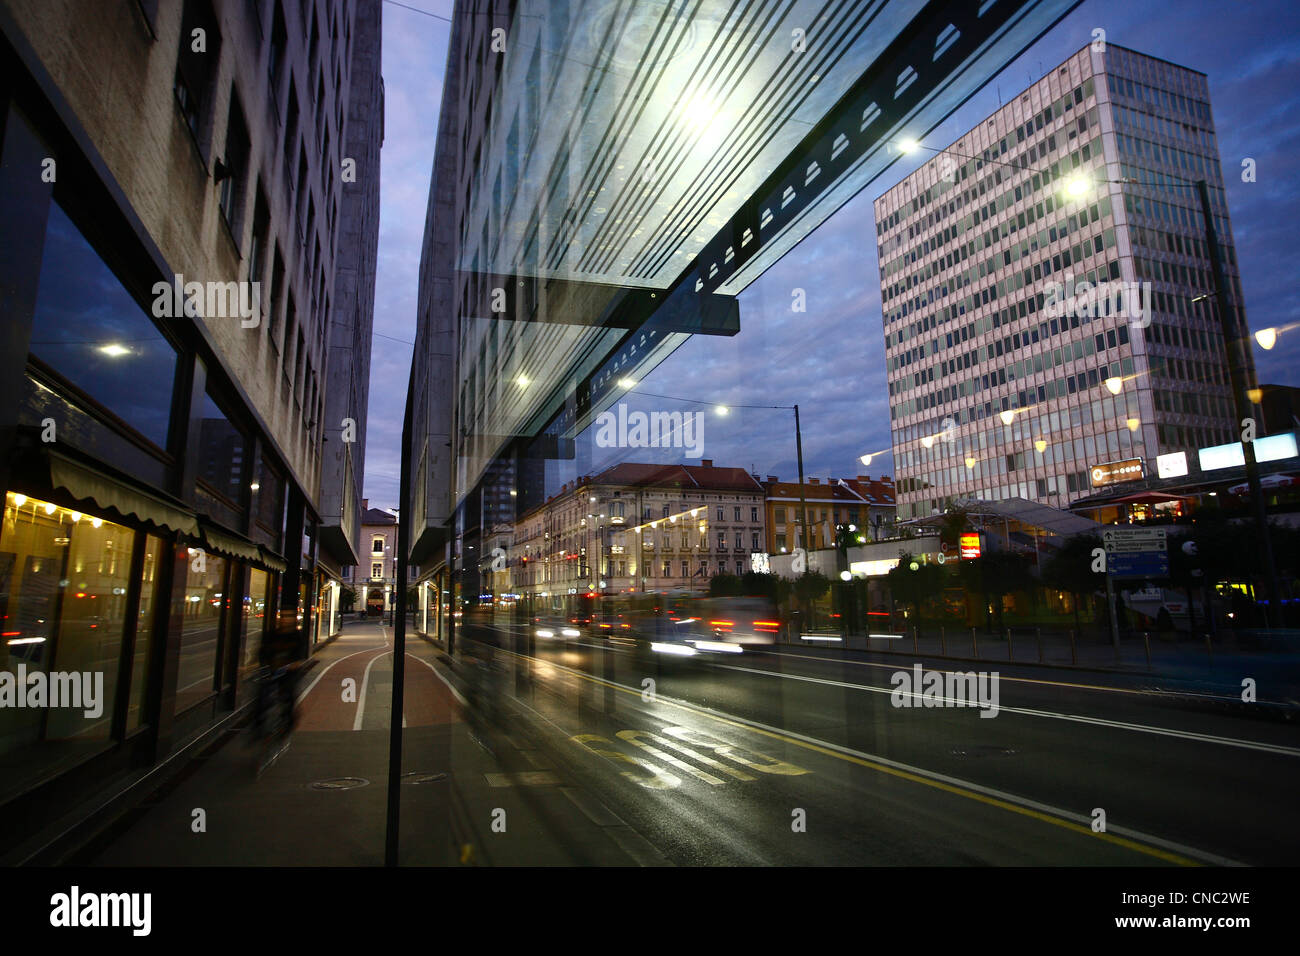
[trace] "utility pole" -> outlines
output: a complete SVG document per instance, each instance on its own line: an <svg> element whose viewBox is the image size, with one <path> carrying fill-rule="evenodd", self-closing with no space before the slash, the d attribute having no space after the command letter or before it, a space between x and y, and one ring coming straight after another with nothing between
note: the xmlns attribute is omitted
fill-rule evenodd
<svg viewBox="0 0 1300 956"><path fill-rule="evenodd" d="M800 421L799 407L796 403L793 407L795 417L799 495L801 507L801 514L800 545L805 549L805 560L804 573L807 574L808 560L810 556L808 522L804 482L805 484Z"/></svg>

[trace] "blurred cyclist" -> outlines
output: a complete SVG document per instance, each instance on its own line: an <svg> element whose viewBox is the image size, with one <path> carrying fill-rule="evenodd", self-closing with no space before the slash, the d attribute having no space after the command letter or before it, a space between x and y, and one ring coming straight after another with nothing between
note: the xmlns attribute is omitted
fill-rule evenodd
<svg viewBox="0 0 1300 956"><path fill-rule="evenodd" d="M296 723L295 694L298 673L302 663L299 657L300 640L295 619L279 620L275 629L264 638L259 653L260 662L263 667L259 680L254 716L255 735L259 740L277 729L283 736L291 732ZM278 703L279 713L272 711Z"/></svg>

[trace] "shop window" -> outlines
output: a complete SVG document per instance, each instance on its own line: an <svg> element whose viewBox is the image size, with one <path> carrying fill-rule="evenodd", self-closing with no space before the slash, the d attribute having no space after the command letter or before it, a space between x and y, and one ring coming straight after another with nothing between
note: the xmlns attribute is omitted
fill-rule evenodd
<svg viewBox="0 0 1300 956"><path fill-rule="evenodd" d="M95 750L110 737L125 619L134 533L130 528L10 492L6 497L3 524L0 528L0 682L0 752L5 762L3 785L18 785L55 764ZM44 701L35 702L32 695L43 687ZM11 698L15 693L24 693L24 707ZM19 687L19 675L25 676L26 687Z"/></svg>
<svg viewBox="0 0 1300 956"><path fill-rule="evenodd" d="M163 540L149 535L146 541L141 576L141 584L136 628L126 729L128 733L145 725L145 706L151 649L154 635L154 624L158 605L157 584L158 576L163 560Z"/></svg>
<svg viewBox="0 0 1300 956"><path fill-rule="evenodd" d="M32 356L156 445L166 447L173 403L172 398L177 359L174 349L57 202L50 205L30 347Z"/></svg>
<svg viewBox="0 0 1300 956"><path fill-rule="evenodd" d="M227 560L216 555L191 547L189 553L174 709L178 714L210 697L215 691L217 657L223 610L227 602L225 591Z"/></svg>
<svg viewBox="0 0 1300 956"><path fill-rule="evenodd" d="M241 659L241 683L257 669L266 620L269 596L270 576L266 571L254 568L249 570L249 581L243 600L243 626L244 644Z"/></svg>

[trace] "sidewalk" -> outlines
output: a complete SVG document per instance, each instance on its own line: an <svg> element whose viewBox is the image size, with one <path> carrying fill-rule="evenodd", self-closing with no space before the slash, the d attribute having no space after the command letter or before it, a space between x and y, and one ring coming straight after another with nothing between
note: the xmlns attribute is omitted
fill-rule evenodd
<svg viewBox="0 0 1300 956"><path fill-rule="evenodd" d="M123 817L107 833L66 860L73 864L121 866L378 866L384 863L390 706L392 687L391 630L370 620L345 625L342 635L318 654L319 660L300 689L300 723L289 748L259 778L254 777L255 750L245 729L232 734ZM662 863L657 851L602 806L572 788L544 758L503 731L472 734L450 685L458 680L438 659L437 649L417 638L407 641L400 855L402 865L630 865ZM345 680L357 681L350 700Z"/></svg>

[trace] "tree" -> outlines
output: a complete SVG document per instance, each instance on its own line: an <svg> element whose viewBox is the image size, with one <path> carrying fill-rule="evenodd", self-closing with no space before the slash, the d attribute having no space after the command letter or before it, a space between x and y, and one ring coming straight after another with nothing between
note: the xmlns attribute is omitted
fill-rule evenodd
<svg viewBox="0 0 1300 956"><path fill-rule="evenodd" d="M944 570L940 565L921 562L908 552L902 552L898 563L888 574L891 594L895 600L913 607L916 617L920 617L922 603L942 593L945 576Z"/></svg>
<svg viewBox="0 0 1300 956"><path fill-rule="evenodd" d="M355 606L357 597L357 593L353 587L344 586L340 592L340 608L342 612L347 613L351 612Z"/></svg>
<svg viewBox="0 0 1300 956"><path fill-rule="evenodd" d="M1095 549L1102 547L1101 539L1094 534L1085 533L1071 536L1051 555L1043 566L1042 575L1044 583L1051 587L1071 594L1076 633L1080 630L1079 607L1081 595L1093 595L1104 582L1104 574L1093 570Z"/></svg>
<svg viewBox="0 0 1300 956"><path fill-rule="evenodd" d="M1002 598L1007 594L1025 591L1034 586L1035 580L1030 570L1033 559L1012 551L1002 550L982 553L980 557L960 561L958 575L967 591L980 594L985 610L985 628L991 625L989 610L990 598L996 598L995 611L997 627L1001 630L1003 618Z"/></svg>

